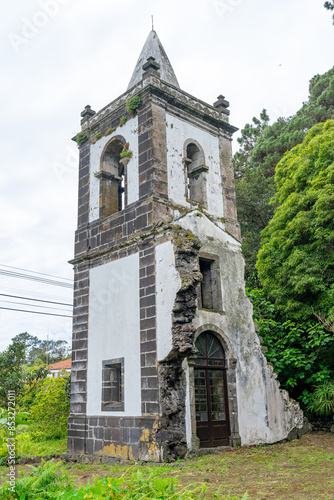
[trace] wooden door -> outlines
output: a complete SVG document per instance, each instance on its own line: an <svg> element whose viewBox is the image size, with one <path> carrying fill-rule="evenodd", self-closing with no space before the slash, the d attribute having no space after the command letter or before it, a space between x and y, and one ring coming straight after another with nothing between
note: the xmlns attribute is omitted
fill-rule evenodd
<svg viewBox="0 0 334 500"><path fill-rule="evenodd" d="M200 440L200 447L212 447L229 445L230 428L228 414L226 374L225 371L225 357L223 348L216 336L209 332L205 332L198 337L195 345L199 352L197 356L194 373L195 389L195 403L197 435Z"/></svg>

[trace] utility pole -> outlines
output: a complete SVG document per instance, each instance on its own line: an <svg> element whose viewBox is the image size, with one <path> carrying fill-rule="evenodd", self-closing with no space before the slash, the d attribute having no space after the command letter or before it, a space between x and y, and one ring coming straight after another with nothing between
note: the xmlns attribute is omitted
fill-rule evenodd
<svg viewBox="0 0 334 500"><path fill-rule="evenodd" d="M47 354L46 352L47 356L47 366L49 363L49 351L48 353L49 345L49 334L47 334Z"/></svg>

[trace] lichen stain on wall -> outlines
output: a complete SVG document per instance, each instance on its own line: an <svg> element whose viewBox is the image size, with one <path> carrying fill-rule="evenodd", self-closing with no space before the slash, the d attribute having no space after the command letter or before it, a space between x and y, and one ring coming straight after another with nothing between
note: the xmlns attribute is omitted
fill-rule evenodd
<svg viewBox="0 0 334 500"><path fill-rule="evenodd" d="M129 458L131 459L130 455L130 453L132 457L132 451L131 446L126 446L116 445L112 443L108 446L104 446L103 451L103 455L111 457L123 459L125 460Z"/></svg>
<svg viewBox="0 0 334 500"><path fill-rule="evenodd" d="M142 434L140 438L140 459L147 461L161 462L164 458L163 450L157 440L157 434L160 426L158 419L153 423L153 427L151 431L147 429L143 429Z"/></svg>

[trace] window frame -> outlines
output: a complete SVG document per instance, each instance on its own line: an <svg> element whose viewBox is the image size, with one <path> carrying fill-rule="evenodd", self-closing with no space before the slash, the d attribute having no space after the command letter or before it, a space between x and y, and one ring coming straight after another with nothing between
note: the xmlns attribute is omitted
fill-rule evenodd
<svg viewBox="0 0 334 500"><path fill-rule="evenodd" d="M116 359L102 360L102 376L101 399L101 411L124 411L124 358L114 358ZM117 370L117 374L118 394L114 401L108 398L108 390L111 396L113 389L114 388L106 386L106 383L110 382L110 375L111 370Z"/></svg>
<svg viewBox="0 0 334 500"><path fill-rule="evenodd" d="M200 253L198 257L198 264L200 272L203 276L203 280L199 284L197 289L198 301L198 308L209 311L218 312L223 312L223 300L222 287L219 257L211 254L204 253ZM203 289L204 275L201 269L201 262L210 263L211 271L211 280L212 307L203 307ZM214 280L215 282L214 287L212 285Z"/></svg>

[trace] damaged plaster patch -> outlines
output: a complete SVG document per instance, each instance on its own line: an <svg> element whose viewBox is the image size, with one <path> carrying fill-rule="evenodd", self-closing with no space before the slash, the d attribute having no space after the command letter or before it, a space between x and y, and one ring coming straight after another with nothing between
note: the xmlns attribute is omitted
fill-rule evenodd
<svg viewBox="0 0 334 500"><path fill-rule="evenodd" d="M185 214L180 214L179 218L176 218L176 223L200 238L202 234L206 241L211 238L219 241L221 244L233 249L241 252L241 244L232 236L225 231L225 229L220 221L214 222L207 216L203 213L197 210L193 210Z"/></svg>
<svg viewBox="0 0 334 500"><path fill-rule="evenodd" d="M182 366L183 359L196 353L194 343L195 327L191 324L196 313L197 303L197 285L202 279L198 264L198 254L200 247L200 240L190 232L175 225L173 232L173 242L175 257L175 265L180 277L180 287L176 294L172 317L172 349L168 355L159 365L159 373L162 407L162 426L160 432L161 443L166 443L165 456L169 458L184 457L187 452L185 403L186 399L186 383Z"/></svg>

